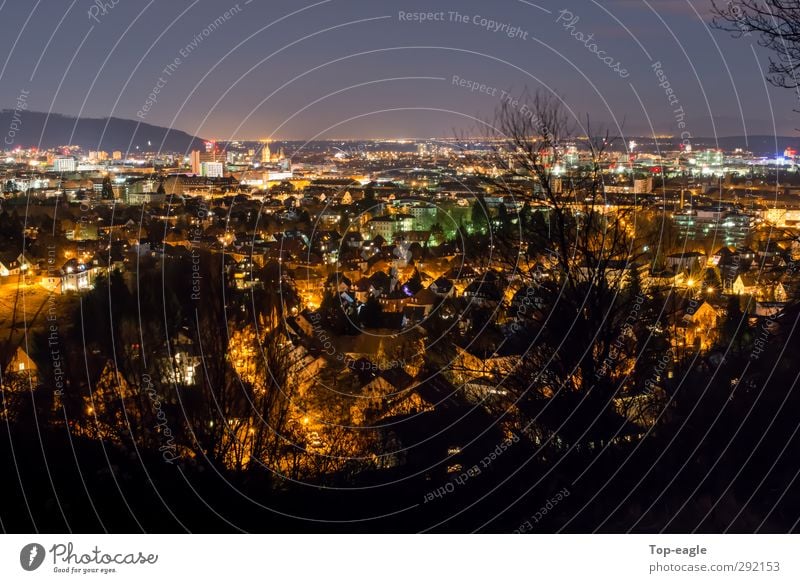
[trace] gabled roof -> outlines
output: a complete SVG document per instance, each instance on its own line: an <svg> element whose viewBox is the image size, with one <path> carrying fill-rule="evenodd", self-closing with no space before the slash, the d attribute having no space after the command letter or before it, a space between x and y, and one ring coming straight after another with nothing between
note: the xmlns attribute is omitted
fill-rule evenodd
<svg viewBox="0 0 800 583"><path fill-rule="evenodd" d="M434 305L438 299L437 295L431 290L423 288L418 292L414 295L413 303L420 306Z"/></svg>
<svg viewBox="0 0 800 583"><path fill-rule="evenodd" d="M689 252L684 252L671 254L666 257L676 259L697 258L704 257L706 254L700 252L694 251L687 251Z"/></svg>
<svg viewBox="0 0 800 583"><path fill-rule="evenodd" d="M18 258L21 253L14 251L8 251L0 253L0 263L5 266L8 267L16 266L18 263Z"/></svg>
<svg viewBox="0 0 800 583"><path fill-rule="evenodd" d="M448 279L443 276L441 276L428 286L431 288L435 287L438 292L442 292L446 293L450 291L453 287L453 283Z"/></svg>
<svg viewBox="0 0 800 583"><path fill-rule="evenodd" d="M359 292L367 292L373 287L371 280L365 277L363 277L357 281L355 285L355 290Z"/></svg>

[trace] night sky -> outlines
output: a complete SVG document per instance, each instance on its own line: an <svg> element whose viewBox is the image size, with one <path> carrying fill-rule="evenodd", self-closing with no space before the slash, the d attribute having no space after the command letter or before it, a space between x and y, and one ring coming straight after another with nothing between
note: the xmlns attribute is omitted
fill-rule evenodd
<svg viewBox="0 0 800 583"><path fill-rule="evenodd" d="M588 112L594 120L623 125L624 136L656 133L679 134L674 108L684 107L686 128L694 136L758 134L794 135L799 124L795 94L766 85L761 69L766 70L769 55L752 38L736 39L709 28L707 0L624 0L564 2L483 1L358 1L212 0L107 0L104 10L89 0L4 0L0 6L1 86L3 107L13 108L19 92L28 91L29 109L93 117L115 116L183 129L204 137L254 139L446 137L473 130L496 109L503 90L512 95L540 87L559 93L576 114ZM400 21L400 13L444 11L443 20L426 22ZM660 62L678 103L673 108L651 65ZM486 92L473 92L453 84L453 76L488 85ZM144 112L150 92L160 84L156 101ZM508 26L493 32L482 18ZM450 11L466 16L466 23L452 20ZM606 65L593 50L613 59ZM595 34L588 44L575 38Z"/></svg>

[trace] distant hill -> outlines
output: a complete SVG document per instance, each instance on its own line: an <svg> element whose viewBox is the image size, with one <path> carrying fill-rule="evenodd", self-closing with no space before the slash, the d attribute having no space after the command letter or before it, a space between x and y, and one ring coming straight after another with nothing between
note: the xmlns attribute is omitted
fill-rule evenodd
<svg viewBox="0 0 800 583"><path fill-rule="evenodd" d="M717 143L722 150L732 150L737 148L741 148L750 151L754 154L763 156L782 155L786 148L790 147L800 151L800 136L781 136L759 135L750 135L748 136L728 136L716 138L693 138L692 142L695 147L701 146L713 148Z"/></svg>
<svg viewBox="0 0 800 583"><path fill-rule="evenodd" d="M66 145L78 145L87 150L102 150L109 151L118 150L135 152L137 147L142 151L185 152L203 147L203 140L182 131L115 117L107 118L77 118L70 116L31 111L18 112L19 121L14 126L20 126L13 138L13 146L49 148ZM14 115L14 110L5 109L0 111L0 134L6 136ZM6 141L0 149L9 148Z"/></svg>

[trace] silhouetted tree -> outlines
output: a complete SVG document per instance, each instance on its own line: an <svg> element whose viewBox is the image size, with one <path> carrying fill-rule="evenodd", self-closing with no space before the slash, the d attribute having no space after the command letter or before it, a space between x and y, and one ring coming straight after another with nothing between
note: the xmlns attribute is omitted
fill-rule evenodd
<svg viewBox="0 0 800 583"><path fill-rule="evenodd" d="M759 45L771 51L775 57L770 57L770 64L766 80L779 88L799 89L798 72L800 68L800 0L741 0L723 2L719 0L712 0L713 25L721 30L729 32L736 38L757 36Z"/></svg>
<svg viewBox="0 0 800 583"><path fill-rule="evenodd" d="M490 221L488 208L487 208L483 197L478 196L472 206L471 221L472 226L475 232L486 234L488 231Z"/></svg>
<svg viewBox="0 0 800 583"><path fill-rule="evenodd" d="M519 274L522 287L534 289L548 323L535 331L535 347L525 352L520 365L503 384L521 398L520 407L535 419L545 409L554 428L568 418L572 429L563 428L567 435L590 428L599 431L595 419L615 419L614 399L642 390L637 384L636 363L647 353L664 350L664 341L654 342L652 327L656 313L650 297L642 292L638 274L643 258L641 249L650 234L636 228L635 215L624 209L607 210L603 177L603 161L606 150L614 141L607 132L594 133L588 118L583 124L571 121L564 106L556 98L540 93L526 94L519 100L526 103L527 110L504 102L490 126L496 129L492 137L496 148L492 161L510 172L531 177L537 184L548 213L537 213L522 241L518 232L504 235L499 231L492 250L505 269ZM587 160L580 170L566 177L556 173L556 168L562 164L565 142L578 143ZM548 263L552 279L544 285L536 279L533 261ZM603 430L613 432L618 419Z"/></svg>
<svg viewBox="0 0 800 583"><path fill-rule="evenodd" d="M359 312L359 318L361 323L368 328L379 328L382 324L382 308L378 300L374 296L370 295L366 302Z"/></svg>
<svg viewBox="0 0 800 583"><path fill-rule="evenodd" d="M102 183L102 187L101 196L103 200L114 200L115 196L110 176L106 175L103 179Z"/></svg>

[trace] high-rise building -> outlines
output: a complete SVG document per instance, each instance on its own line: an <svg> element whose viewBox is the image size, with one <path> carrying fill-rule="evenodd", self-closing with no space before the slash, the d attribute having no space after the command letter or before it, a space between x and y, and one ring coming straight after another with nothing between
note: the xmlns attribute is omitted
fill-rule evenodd
<svg viewBox="0 0 800 583"><path fill-rule="evenodd" d="M633 190L635 194L650 194L653 190L653 178L651 177L639 178L634 179L633 186Z"/></svg>
<svg viewBox="0 0 800 583"><path fill-rule="evenodd" d="M195 150L192 151L190 156L191 164L191 168L192 174L197 175L201 173L201 164L200 151Z"/></svg>
<svg viewBox="0 0 800 583"><path fill-rule="evenodd" d="M53 167L54 171L59 172L74 172L77 167L75 158L71 157L59 157L54 159L53 163Z"/></svg>
<svg viewBox="0 0 800 583"><path fill-rule="evenodd" d="M192 175L204 175L203 164L208 163L219 163L222 167L222 156L217 154L216 149L208 150L204 151L195 150L191 152L190 159Z"/></svg>
<svg viewBox="0 0 800 583"><path fill-rule="evenodd" d="M754 218L748 214L742 213L730 208L714 207L702 207L678 212L672 217L681 237L691 240L700 240L711 239L724 245L737 246L744 244L754 225Z"/></svg>
<svg viewBox="0 0 800 583"><path fill-rule="evenodd" d="M224 176L224 164L221 162L215 162L201 162L201 171L200 173L202 176L214 178Z"/></svg>

